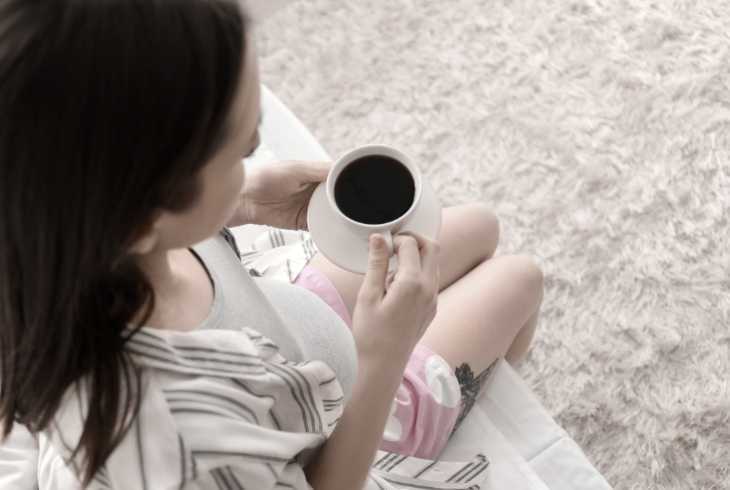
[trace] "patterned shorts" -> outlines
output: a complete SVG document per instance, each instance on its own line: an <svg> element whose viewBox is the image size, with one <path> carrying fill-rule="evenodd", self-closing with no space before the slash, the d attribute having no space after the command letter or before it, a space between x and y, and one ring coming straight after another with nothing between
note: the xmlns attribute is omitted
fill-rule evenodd
<svg viewBox="0 0 730 490"><path fill-rule="evenodd" d="M386 451L430 459L437 457L452 434L472 407L483 383L491 371L494 364L476 377L466 363L454 370L444 359L423 344L417 344L411 355L395 397L386 426L380 448ZM326 275L312 267L306 266L293 283L308 289L323 299L351 328L351 318L344 302L335 287Z"/></svg>

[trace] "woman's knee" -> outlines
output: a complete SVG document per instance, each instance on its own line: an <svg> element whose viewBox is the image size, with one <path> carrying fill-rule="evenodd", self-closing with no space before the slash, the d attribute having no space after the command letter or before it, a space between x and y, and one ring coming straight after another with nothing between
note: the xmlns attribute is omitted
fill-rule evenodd
<svg viewBox="0 0 730 490"><path fill-rule="evenodd" d="M531 305L536 309L542 303L544 287L544 276L542 270L531 257L524 255L506 255L498 258L504 274L517 292L522 297L524 302Z"/></svg>
<svg viewBox="0 0 730 490"><path fill-rule="evenodd" d="M497 247L499 241L500 229L498 218L489 208L485 203L471 203L460 206L464 224L469 231L469 235L475 240L481 253L480 259L484 260L490 258L494 253Z"/></svg>

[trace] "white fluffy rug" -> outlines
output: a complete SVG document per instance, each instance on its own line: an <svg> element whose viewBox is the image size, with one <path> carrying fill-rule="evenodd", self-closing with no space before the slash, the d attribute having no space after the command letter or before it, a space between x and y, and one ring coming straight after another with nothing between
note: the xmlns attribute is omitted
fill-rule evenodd
<svg viewBox="0 0 730 490"><path fill-rule="evenodd" d="M258 33L263 79L302 119L333 156L355 145L378 141L394 144L415 156L447 205L473 201L487 202L500 215L503 233L500 251L533 254L546 272L546 290L541 327L522 373L552 414L573 436L616 489L730 489L730 178L730 2L720 0L300 0L283 9L262 24Z"/></svg>

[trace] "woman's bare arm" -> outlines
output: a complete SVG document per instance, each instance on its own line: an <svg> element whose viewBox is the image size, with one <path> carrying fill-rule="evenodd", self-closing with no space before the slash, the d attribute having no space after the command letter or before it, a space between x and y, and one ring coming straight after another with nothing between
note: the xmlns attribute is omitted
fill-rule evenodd
<svg viewBox="0 0 730 490"><path fill-rule="evenodd" d="M371 237L368 271L359 292L353 318L353 330L359 358L358 373L352 395L335 430L305 471L309 481L315 490L360 490L365 482L375 454L380 443L393 400L412 350L435 315L438 290L438 244L417 236L394 238L395 251L398 257L398 269L392 283L386 288L389 255L383 237Z"/></svg>
<svg viewBox="0 0 730 490"><path fill-rule="evenodd" d="M363 360L359 365L357 379L350 399L343 412L337 426L328 440L305 470L308 481L315 490L360 490L364 485L369 470L381 441L384 429L396 391L400 383L407 359L395 359L391 362L375 362Z"/></svg>

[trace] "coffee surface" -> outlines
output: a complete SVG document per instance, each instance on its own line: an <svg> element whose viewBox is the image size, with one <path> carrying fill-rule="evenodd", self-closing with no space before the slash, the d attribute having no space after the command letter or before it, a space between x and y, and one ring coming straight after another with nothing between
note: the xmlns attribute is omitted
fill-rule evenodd
<svg viewBox="0 0 730 490"><path fill-rule="evenodd" d="M341 212L354 221L366 224L380 224L390 222L405 214L412 205L415 195L415 182L408 168L396 159L380 155L370 155L359 158L348 164L338 177L334 187L335 201Z"/></svg>

